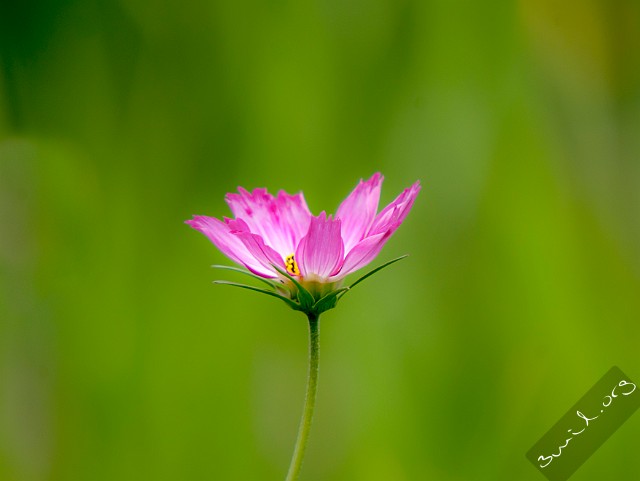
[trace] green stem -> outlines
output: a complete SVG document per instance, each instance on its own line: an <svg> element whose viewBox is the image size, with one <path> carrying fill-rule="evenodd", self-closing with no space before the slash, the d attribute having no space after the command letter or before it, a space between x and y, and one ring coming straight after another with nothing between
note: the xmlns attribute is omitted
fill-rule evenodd
<svg viewBox="0 0 640 481"><path fill-rule="evenodd" d="M295 481L298 477L301 468L305 450L311 426L315 404L319 365L319 315L308 314L309 326L309 365L306 394L303 414L300 422L298 434L293 455L287 476L285 481Z"/></svg>

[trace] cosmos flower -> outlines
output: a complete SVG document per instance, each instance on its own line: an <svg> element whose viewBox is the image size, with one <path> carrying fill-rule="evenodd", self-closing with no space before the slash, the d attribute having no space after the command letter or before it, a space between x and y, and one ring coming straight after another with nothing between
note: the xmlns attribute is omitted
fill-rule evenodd
<svg viewBox="0 0 640 481"><path fill-rule="evenodd" d="M312 215L302 193L291 195L281 190L275 197L260 187L250 192L240 187L237 193L227 193L226 200L235 218L218 219L205 216L196 216L185 223L205 234L228 258L247 269L225 266L213 266L243 273L267 285L269 289L226 281L217 282L258 292L281 299L292 308L306 313L309 323L309 367L304 407L294 450L286 481L296 481L300 472L314 411L319 369L319 318L321 313L335 307L336 303L349 289L383 268L405 257L396 258L372 270L347 287L341 286L345 277L370 263L379 253L388 239L406 218L420 189L419 182L414 183L378 213L378 206L383 176L377 173L366 181L362 180L341 204L334 217L323 212L316 216Z"/></svg>
<svg viewBox="0 0 640 481"><path fill-rule="evenodd" d="M195 216L185 223L206 235L219 250L233 261L245 267L254 275L269 281L279 294L297 300L301 286L317 301L322 297L341 288L343 278L370 263L407 216L420 189L419 182L414 183L378 213L378 206L383 175L376 173L366 181L361 180L348 197L342 202L334 217L323 212L316 216L312 215L301 192L291 195L281 190L275 197L260 187L250 192L240 187L237 193L227 193L226 200L235 218L218 219L206 216Z"/></svg>

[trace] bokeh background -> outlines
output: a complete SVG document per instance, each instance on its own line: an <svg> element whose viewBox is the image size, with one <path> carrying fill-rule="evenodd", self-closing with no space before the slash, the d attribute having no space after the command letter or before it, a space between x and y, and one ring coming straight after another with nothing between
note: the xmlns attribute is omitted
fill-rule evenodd
<svg viewBox="0 0 640 481"><path fill-rule="evenodd" d="M304 318L276 300L210 283L222 275L208 266L227 261L203 236L182 224L191 214L229 215L222 196L239 186L303 191L314 213L333 211L360 178L381 170L385 176L383 203L419 178L424 187L409 217L380 254L378 264L407 252L411 256L355 290L321 320L321 376L316 416L301 480L541 480L524 453L614 364L640 382L640 4L633 0L534 0L478 2L432 0L194 1L110 0L26 0L0 2L0 481L282 480L287 469L301 411L306 372L307 330ZM572 477L576 481L638 478L640 417L637 413Z"/></svg>

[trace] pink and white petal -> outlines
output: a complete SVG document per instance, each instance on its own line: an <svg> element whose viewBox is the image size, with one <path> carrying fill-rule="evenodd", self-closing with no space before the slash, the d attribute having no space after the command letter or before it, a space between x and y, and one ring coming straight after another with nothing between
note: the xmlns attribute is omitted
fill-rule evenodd
<svg viewBox="0 0 640 481"><path fill-rule="evenodd" d="M361 180L355 188L341 204L338 209L336 215L342 222L342 235L345 247L345 251L349 252L353 246L362 240L367 233L375 217L377 212L383 176L379 173L375 173L369 180L365 181Z"/></svg>
<svg viewBox="0 0 640 481"><path fill-rule="evenodd" d="M344 259L344 246L341 234L341 219L332 219L331 216L327 217L324 211L319 216L311 218L307 234L301 240L296 250L295 258L302 276L314 275L323 278L327 278L339 272Z"/></svg>
<svg viewBox="0 0 640 481"><path fill-rule="evenodd" d="M280 189L275 201L279 219L282 224L282 228L287 230L287 234L293 248L289 252L294 254L295 248L306 234L308 230L312 215L307 205L306 201L302 192L291 195Z"/></svg>
<svg viewBox="0 0 640 481"><path fill-rule="evenodd" d="M274 201L274 197L264 188L257 188L250 192L240 186L237 194L229 192L226 196L226 200L232 212L237 219L241 219L247 223L250 232L260 235L266 243L275 248L276 243L274 237L279 237L274 232L274 220L272 214Z"/></svg>
<svg viewBox="0 0 640 481"><path fill-rule="evenodd" d="M240 218L235 220L229 220L229 226L231 230L231 234L237 237L252 256L259 263L263 269L267 269L271 273L271 277L278 277L277 270L272 266L275 265L284 269L285 265L281 255L265 243L261 236L250 232L248 225Z"/></svg>
<svg viewBox="0 0 640 481"><path fill-rule="evenodd" d="M269 278L275 277L272 270L263 268L245 246L241 239L232 233L228 224L216 218L205 216L194 216L193 219L185 221L186 224L206 235L213 244L226 256L238 264L243 265L253 273L262 277Z"/></svg>
<svg viewBox="0 0 640 481"><path fill-rule="evenodd" d="M239 194L230 193L226 195L226 200L235 217L246 222L251 232L262 237L265 243L284 256L293 253L297 244L295 232L292 228L288 212L281 212L280 207L287 202L279 202L264 188L254 189L251 193L242 188L238 188ZM297 200L298 208L303 209L306 205Z"/></svg>
<svg viewBox="0 0 640 481"><path fill-rule="evenodd" d="M366 238L361 241L355 246L351 250L346 257L339 273L330 280L338 280L359 269L370 263L379 253L391 234L390 232L383 232Z"/></svg>
<svg viewBox="0 0 640 481"><path fill-rule="evenodd" d="M392 227L391 234L401 224L408 214L421 188L419 180L410 187L406 189L395 199L380 212L375 218L368 231L367 236L373 235L388 231Z"/></svg>

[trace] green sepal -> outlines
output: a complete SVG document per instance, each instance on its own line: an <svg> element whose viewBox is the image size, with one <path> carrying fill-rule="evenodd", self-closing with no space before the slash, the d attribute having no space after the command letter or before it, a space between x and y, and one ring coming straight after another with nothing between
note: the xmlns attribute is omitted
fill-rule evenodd
<svg viewBox="0 0 640 481"><path fill-rule="evenodd" d="M282 275L288 278L296 287L298 291L297 296L303 311L309 312L313 306L315 302L315 300L311 293L305 288L292 276L287 272L276 265L272 264L273 267Z"/></svg>
<svg viewBox="0 0 640 481"><path fill-rule="evenodd" d="M331 292L320 299L313 305L312 309L314 313L318 315L322 313L335 307L337 303L338 299L338 295L350 289L348 287L344 287Z"/></svg>
<svg viewBox="0 0 640 481"><path fill-rule="evenodd" d="M392 264L401 260L409 256L408 255L404 255L389 261L382 265L372 270L363 276L361 277L348 287L348 289L351 289L358 284L364 280L369 277ZM340 298L347 292L345 291L340 294Z"/></svg>
<svg viewBox="0 0 640 481"><path fill-rule="evenodd" d="M260 293L268 295L280 299L286 303L290 307L295 310L304 310L301 305L286 297L279 294L275 292L243 284L227 281L221 280L217 280L213 282L216 284L227 285L237 287L254 291Z"/></svg>
<svg viewBox="0 0 640 481"><path fill-rule="evenodd" d="M227 270L237 272L253 278L267 285L274 290L277 287L275 282L265 278L257 275L253 273L248 270L233 266L217 265L210 266L213 268Z"/></svg>

